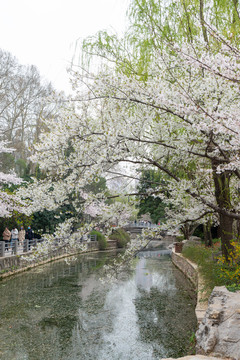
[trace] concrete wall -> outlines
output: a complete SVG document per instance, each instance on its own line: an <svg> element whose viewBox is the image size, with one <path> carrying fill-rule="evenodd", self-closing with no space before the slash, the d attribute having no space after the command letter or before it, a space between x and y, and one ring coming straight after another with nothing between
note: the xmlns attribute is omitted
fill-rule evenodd
<svg viewBox="0 0 240 360"><path fill-rule="evenodd" d="M176 253L174 249L172 251L172 260L175 265L176 266L184 273L193 284L195 286L197 293L197 304L195 310L196 315L198 322L198 323L202 322L208 306L208 299L205 291L204 290L204 282L198 271L198 268L196 264L191 262L180 253Z"/></svg>
<svg viewBox="0 0 240 360"><path fill-rule="evenodd" d="M182 254L178 253L176 253L173 249L172 254L172 260L175 265L176 266L184 273L193 284L196 289L197 289L198 285L198 278L197 265L191 262L187 259L182 256Z"/></svg>

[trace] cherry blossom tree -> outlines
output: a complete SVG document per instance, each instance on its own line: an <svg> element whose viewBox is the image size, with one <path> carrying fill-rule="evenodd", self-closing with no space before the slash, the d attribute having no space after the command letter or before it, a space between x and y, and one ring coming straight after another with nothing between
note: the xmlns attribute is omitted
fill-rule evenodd
<svg viewBox="0 0 240 360"><path fill-rule="evenodd" d="M5 189L3 189L3 187L9 184L13 184L17 185L21 183L21 179L17 177L14 173L14 172L7 174L0 171L0 217L10 217L13 211L17 211L22 212L23 210L23 204L20 198L15 195L12 194ZM9 153L13 151L13 149L8 148L6 142L2 141L0 141L0 153ZM1 165L0 163L0 167L1 169Z"/></svg>
<svg viewBox="0 0 240 360"><path fill-rule="evenodd" d="M67 102L60 115L58 121L46 121L46 127L52 131L42 135L41 142L36 145L36 152L31 160L39 163L41 168L46 171L46 179L36 182L29 187L26 195L34 200L34 208L40 209L44 207L52 209L67 201L69 193L73 192L81 194L85 186L101 177L113 173L118 164L130 164L138 168L155 168L164 174L165 184L151 190L151 195L162 196L167 191L175 212L169 211L169 222L174 226L181 223L201 221L206 223L210 219L220 224L223 255L227 258L233 236L233 223L240 220L239 203L239 149L239 93L240 67L238 46L222 35L212 24L208 25L201 15L199 21L202 34L184 43L173 42L166 37L158 36L156 21L147 22L151 36L151 52L146 72L140 71L139 62L128 52L129 48L116 52L114 47L105 47L101 41L103 64L98 72L93 72L89 69L72 70L72 82L75 95ZM104 200L104 195L96 194L84 199L86 212L97 215L96 202ZM122 175L128 177L135 176L123 170Z"/></svg>
<svg viewBox="0 0 240 360"><path fill-rule="evenodd" d="M188 207L190 217L199 218L207 213L217 214L219 220L224 254L227 254L233 234L232 230L233 220L240 218L238 203L239 155L239 122L238 118L239 90L239 50L222 40L220 49L211 52L199 43L194 46L187 46L181 49L168 47L157 54L151 65L151 74L146 81L139 80L137 76L129 76L119 71L114 72L112 68L106 69L96 75L88 72L74 74L75 97L63 111L60 120L51 124L51 134L35 147L37 151L32 160L39 161L41 167L46 169L52 176L38 186L35 201L39 196L39 205L44 198L40 194L44 193L48 206L53 207L65 199L67 192L83 188L86 184L111 171L116 164L126 162L144 167L155 167L166 174L169 180L168 189L174 188L174 192L186 194L196 202L193 207ZM70 145L73 150L67 158L66 153ZM82 83L86 85L84 93L82 89Z"/></svg>

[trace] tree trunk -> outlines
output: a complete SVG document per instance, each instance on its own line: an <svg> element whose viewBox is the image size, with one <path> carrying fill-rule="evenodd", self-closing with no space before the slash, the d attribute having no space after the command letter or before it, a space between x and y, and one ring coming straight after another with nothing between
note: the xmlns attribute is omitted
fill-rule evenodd
<svg viewBox="0 0 240 360"><path fill-rule="evenodd" d="M181 227L182 234L183 232L184 239L188 240L190 236L190 233L189 224L187 223L185 224Z"/></svg>
<svg viewBox="0 0 240 360"><path fill-rule="evenodd" d="M239 18L238 5L238 0L233 0L234 9L233 10L233 16L232 23L234 24L238 21L236 20L240 20Z"/></svg>
<svg viewBox="0 0 240 360"><path fill-rule="evenodd" d="M205 223L203 227L204 231L204 238L205 246L208 247L212 246L212 240L211 227L211 223L209 220L206 225Z"/></svg>
<svg viewBox="0 0 240 360"><path fill-rule="evenodd" d="M236 235L237 239L240 239L240 221L237 220L236 223Z"/></svg>
<svg viewBox="0 0 240 360"><path fill-rule="evenodd" d="M229 257L229 251L232 250L233 250L233 245L232 247L231 242L233 239L233 219L227 216L220 214L220 231L221 235L222 251L222 255L225 257L226 261Z"/></svg>
<svg viewBox="0 0 240 360"><path fill-rule="evenodd" d="M220 164L217 160L212 160L213 179L214 179L216 201L218 205L221 209L231 209L231 202L229 182L230 182L231 173L226 171L221 173L220 174L216 172L217 168ZM230 250L233 250L233 245L232 247L231 242L234 238L233 229L233 219L225 214L219 213L220 231L221 240L222 246L222 254L228 261Z"/></svg>
<svg viewBox="0 0 240 360"><path fill-rule="evenodd" d="M208 40L207 31L205 26L204 13L204 0L200 0L199 5L199 12L201 24L203 36L205 42L208 46Z"/></svg>

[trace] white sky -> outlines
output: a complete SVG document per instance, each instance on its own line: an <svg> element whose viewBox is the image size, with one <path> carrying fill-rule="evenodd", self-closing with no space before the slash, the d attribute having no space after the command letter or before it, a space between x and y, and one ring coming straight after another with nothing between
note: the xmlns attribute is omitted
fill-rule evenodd
<svg viewBox="0 0 240 360"><path fill-rule="evenodd" d="M76 41L95 34L98 30L109 29L119 32L123 31L127 20L125 15L130 0L0 0L0 48L9 52L18 59L21 64L29 64L36 65L39 70L41 75L51 81L58 90L64 90L68 92L68 76L65 70L69 63L74 52Z"/></svg>

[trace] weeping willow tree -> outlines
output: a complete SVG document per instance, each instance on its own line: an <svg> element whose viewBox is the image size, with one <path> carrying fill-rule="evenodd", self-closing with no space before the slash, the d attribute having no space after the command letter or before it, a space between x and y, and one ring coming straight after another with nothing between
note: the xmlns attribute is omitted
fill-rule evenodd
<svg viewBox="0 0 240 360"><path fill-rule="evenodd" d="M216 49L219 45L219 41L216 41L216 33L221 34L224 40L228 40L232 45L238 45L240 41L239 35L240 31L240 15L239 0L148 0L131 0L127 14L129 21L129 26L122 39L115 34L111 34L105 31L100 31L94 36L85 39L81 45L82 57L82 65L86 68L97 55L103 60L101 64L104 64L104 60L114 63L114 66L127 74L141 76L143 81L152 75L149 72L149 65L153 59L156 51L160 51L167 44L173 46L177 44L180 46L187 43L192 44L196 39L204 41L207 49Z"/></svg>

